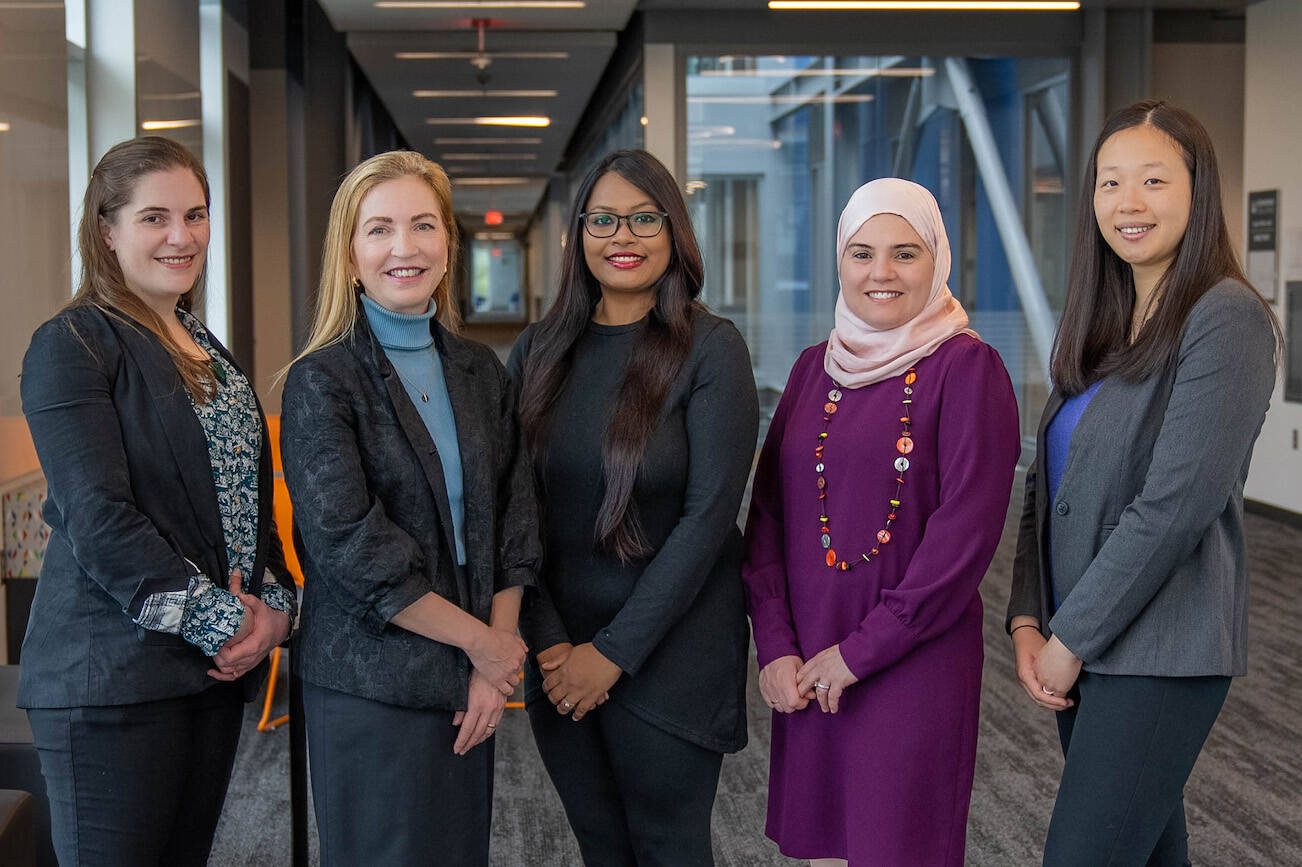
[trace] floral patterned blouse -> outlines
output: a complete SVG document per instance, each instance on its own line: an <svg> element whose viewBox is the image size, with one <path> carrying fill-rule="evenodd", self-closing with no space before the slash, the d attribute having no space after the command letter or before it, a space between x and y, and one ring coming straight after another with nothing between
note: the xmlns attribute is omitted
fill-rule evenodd
<svg viewBox="0 0 1302 867"><path fill-rule="evenodd" d="M179 319L212 360L216 391L209 403L191 403L206 436L230 569L241 571L244 592L252 592L254 562L258 536L259 489L258 481L263 429L257 404L247 378L214 348L203 325L190 313L177 309ZM147 629L177 634L212 657L240 627L244 608L235 595L202 573L191 576L187 590L156 593L148 597L136 622ZM293 594L265 574L257 592L268 607L295 615L296 601Z"/></svg>

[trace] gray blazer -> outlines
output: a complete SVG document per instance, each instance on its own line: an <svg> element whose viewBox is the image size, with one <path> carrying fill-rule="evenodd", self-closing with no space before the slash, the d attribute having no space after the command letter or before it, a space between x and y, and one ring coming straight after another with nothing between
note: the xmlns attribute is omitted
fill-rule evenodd
<svg viewBox="0 0 1302 867"><path fill-rule="evenodd" d="M1017 615L1033 615L1082 660L1086 671L1111 674L1166 676L1240 675L1245 673L1248 581L1243 524L1243 490L1251 456L1274 387L1276 346L1271 319L1253 291L1238 282L1223 279L1195 304L1186 323L1177 355L1165 371L1135 384L1114 376L1106 378L1074 430L1067 464L1053 504L1037 459L1028 472L1006 626ZM1037 455L1044 455L1045 429L1065 398L1054 389L1043 413L1037 438ZM1051 579L1056 584L1062 606L1051 614Z"/></svg>

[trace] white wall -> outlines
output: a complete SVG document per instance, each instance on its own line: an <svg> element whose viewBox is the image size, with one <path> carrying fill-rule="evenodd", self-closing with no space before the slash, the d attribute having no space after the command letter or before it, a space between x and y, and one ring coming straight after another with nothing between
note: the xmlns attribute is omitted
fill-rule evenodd
<svg viewBox="0 0 1302 867"><path fill-rule="evenodd" d="M1302 91L1302 68L1297 59L1297 41L1302 32L1302 4L1294 0L1270 0L1247 7L1244 118L1244 191L1275 189L1280 190L1280 230L1279 234L1280 280L1275 292L1281 296L1284 280L1302 280L1302 162L1297 155L1302 143L1302 114L1297 111L1298 94ZM1297 512L1302 512L1302 453L1295 444L1298 429L1302 427L1302 404L1282 401L1282 375L1258 442L1246 490L1247 497ZM1281 297L1275 308L1282 319L1284 311Z"/></svg>

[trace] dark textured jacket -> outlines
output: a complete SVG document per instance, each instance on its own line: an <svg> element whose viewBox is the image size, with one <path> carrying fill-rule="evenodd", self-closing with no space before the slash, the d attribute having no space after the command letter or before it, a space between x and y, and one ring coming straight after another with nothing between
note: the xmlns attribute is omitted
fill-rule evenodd
<svg viewBox="0 0 1302 867"><path fill-rule="evenodd" d="M1136 383L1109 376L1088 405L1072 436L1069 456L1054 502L1049 501L1046 475L1038 470L1042 457L1028 471L1006 626L1017 615L1035 616L1084 662L1084 670L1104 674L1166 676L1243 675L1246 671L1248 576L1243 521L1243 490L1254 445L1270 401L1275 379L1275 338L1270 318L1254 292L1236 281L1223 280L1206 293L1189 312L1176 359L1164 371ZM1056 389L1050 396L1039 427L1036 454L1044 455L1045 429L1065 399ZM1051 581L1056 584L1062 603L1054 613Z"/></svg>
<svg viewBox="0 0 1302 867"><path fill-rule="evenodd" d="M21 388L24 410L49 488L43 517L52 529L24 643L18 704L26 708L87 706L135 703L195 694L216 683L207 674L212 660L179 636L137 628L133 620L149 594L186 589L193 570L187 559L223 588L229 567L206 437L173 363L160 343L148 330L90 306L64 310L36 331L24 360ZM273 483L270 448L264 422L259 477L258 539L253 579L259 585L266 570L293 592L272 518ZM265 662L243 677L246 699L259 691ZM234 363L227 351L210 335L212 345Z"/></svg>
<svg viewBox="0 0 1302 867"><path fill-rule="evenodd" d="M465 707L470 665L465 652L390 624L394 615L432 591L487 623L494 593L510 586L534 586L540 553L532 473L516 422L514 391L503 366L489 348L453 335L431 321L455 418L463 468L466 566L456 567L452 520L441 463L436 446L361 311L347 337L296 362L287 376L282 405L282 441L285 475L293 503L296 545L304 566L305 586L298 646L303 677L312 684L401 706L454 710Z"/></svg>

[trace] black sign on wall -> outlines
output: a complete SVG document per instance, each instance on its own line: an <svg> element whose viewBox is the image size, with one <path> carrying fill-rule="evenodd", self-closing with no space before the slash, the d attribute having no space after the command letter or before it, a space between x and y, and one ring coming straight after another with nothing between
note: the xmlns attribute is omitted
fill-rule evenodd
<svg viewBox="0 0 1302 867"><path fill-rule="evenodd" d="M1289 281L1286 285L1286 311L1285 324L1286 338L1285 383L1284 396L1287 401L1302 402L1302 281Z"/></svg>
<svg viewBox="0 0 1302 867"><path fill-rule="evenodd" d="M1266 190L1248 192L1248 211L1247 276L1256 289L1268 300L1274 301L1276 297L1276 285L1278 278L1278 246L1279 190Z"/></svg>

